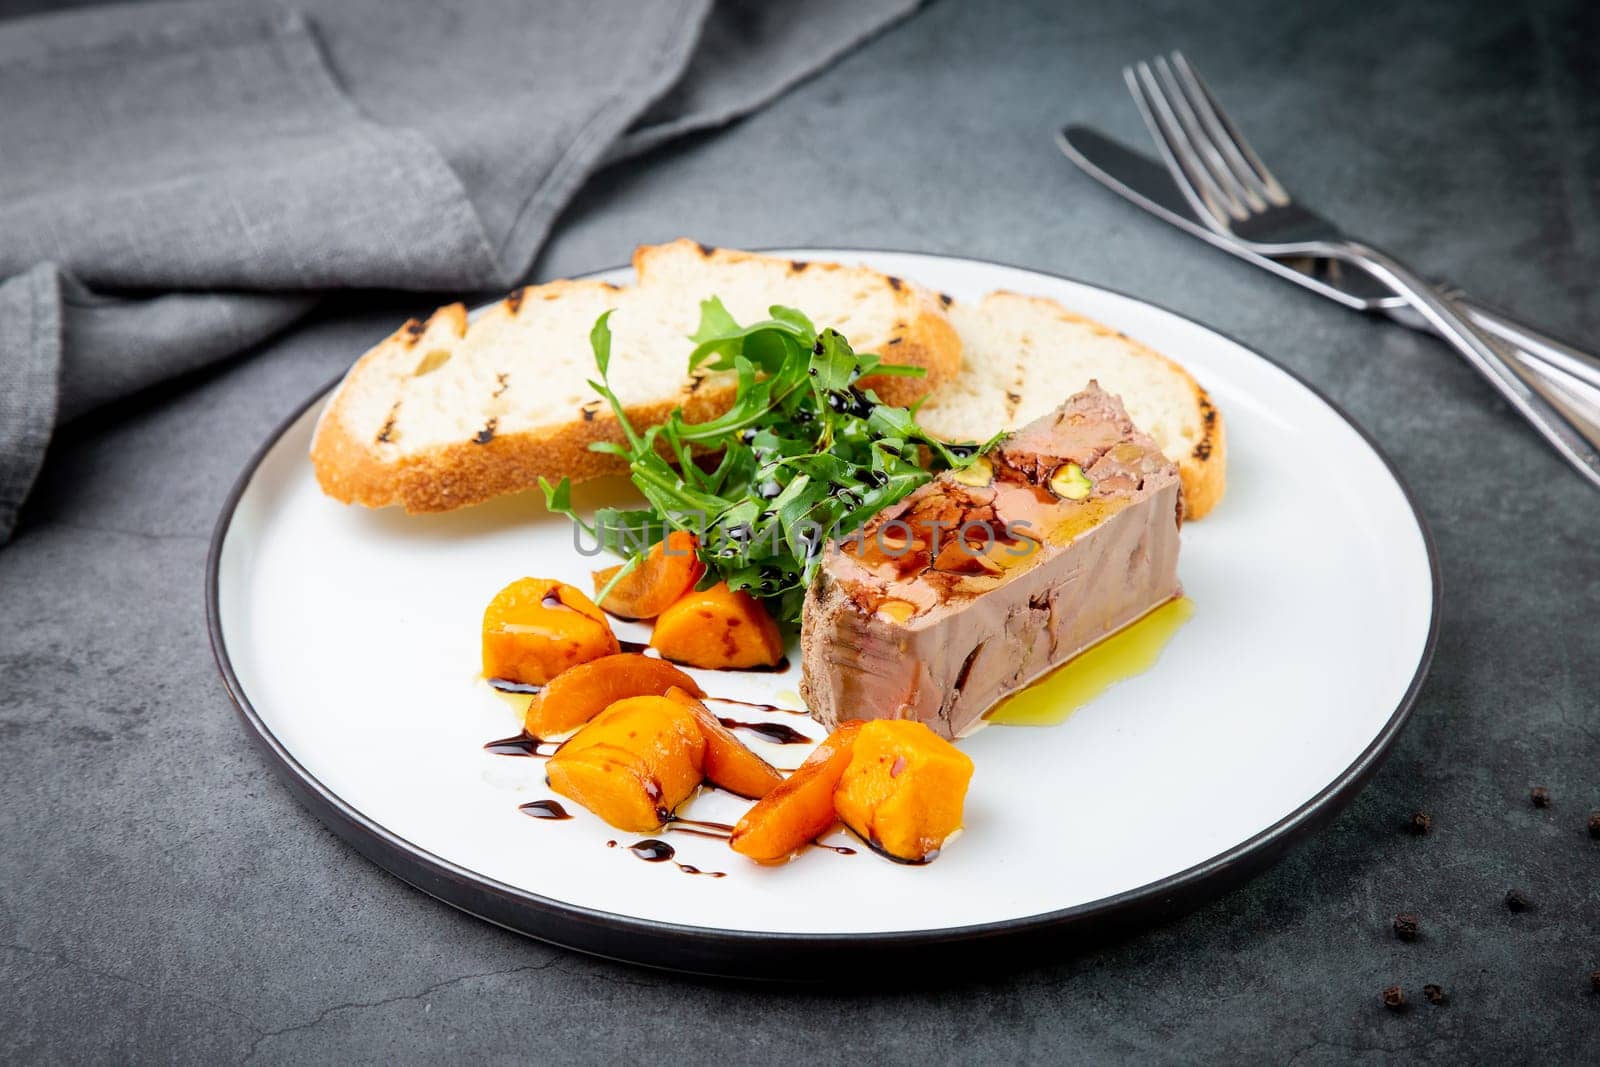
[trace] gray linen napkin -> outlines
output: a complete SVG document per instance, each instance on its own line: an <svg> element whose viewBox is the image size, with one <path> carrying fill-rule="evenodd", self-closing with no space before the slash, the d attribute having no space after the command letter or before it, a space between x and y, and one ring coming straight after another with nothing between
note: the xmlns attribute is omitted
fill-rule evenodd
<svg viewBox="0 0 1600 1067"><path fill-rule="evenodd" d="M0 21L0 509L0 545L8 538L57 424L157 382L237 354L305 313L321 290L377 287L454 292L512 287L526 274L558 213L596 168L749 112L916 7L916 0L825 0L767 5L756 0L295 0L289 5L182 2L127 4Z"/></svg>

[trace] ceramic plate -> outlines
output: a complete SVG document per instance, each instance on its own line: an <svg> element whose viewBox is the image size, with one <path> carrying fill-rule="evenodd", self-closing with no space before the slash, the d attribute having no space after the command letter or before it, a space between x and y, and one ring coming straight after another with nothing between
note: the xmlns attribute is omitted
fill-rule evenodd
<svg viewBox="0 0 1600 1067"><path fill-rule="evenodd" d="M576 949L657 966L720 974L808 977L926 957L1003 956L1157 919L1224 891L1327 821L1371 773L1401 727L1428 664L1436 629L1438 586L1431 540L1406 490L1372 441L1307 385L1236 342L1170 312L1084 283L985 262L914 254L806 249L795 257L861 262L968 300L999 287L1054 298L1181 360L1207 388L1229 423L1229 490L1212 516L1184 527L1180 576L1196 610L1149 671L1123 681L1055 727L989 727L962 743L976 764L963 833L931 866L902 867L871 854L811 850L783 868L756 868L715 840L669 833L676 862L643 863L625 848L634 841L578 808L566 822L530 819L518 805L550 796L540 760L486 754L483 743L519 730L517 710L479 678L478 629L484 605L507 581L533 573L587 586L592 560L577 553L567 521L545 513L535 493L448 515L413 516L341 506L319 493L306 455L321 396L284 424L243 474L219 522L210 559L208 601L216 656L247 728L263 743L276 770L319 817L389 871L451 904L510 928ZM797 668L786 675L693 672L711 694L777 704L797 703ZM731 822L743 803L715 792L692 801L692 817ZM797 766L805 746L771 746L745 734L779 766ZM813 733L821 729L801 715L749 713ZM619 482L588 488L591 501L626 491ZM726 877L688 874L678 862Z"/></svg>

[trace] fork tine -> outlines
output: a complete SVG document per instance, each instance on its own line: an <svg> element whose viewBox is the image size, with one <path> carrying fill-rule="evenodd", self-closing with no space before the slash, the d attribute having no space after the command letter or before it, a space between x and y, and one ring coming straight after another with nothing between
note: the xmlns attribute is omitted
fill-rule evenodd
<svg viewBox="0 0 1600 1067"><path fill-rule="evenodd" d="M1164 88L1164 94L1184 127L1190 141L1209 168L1210 174L1218 186L1253 212L1265 211L1269 206L1258 191L1261 183L1252 174L1246 179L1241 179L1214 140L1212 132L1205 127L1165 57L1158 56L1153 63L1155 72Z"/></svg>
<svg viewBox="0 0 1600 1067"><path fill-rule="evenodd" d="M1229 160L1237 176L1275 206L1286 206L1290 201L1289 194L1256 154L1237 127L1222 109L1201 77L1180 51L1173 51L1172 63L1187 98L1211 134L1212 138Z"/></svg>
<svg viewBox="0 0 1600 1067"><path fill-rule="evenodd" d="M1194 207L1205 218L1215 220L1219 226L1226 226L1226 220L1244 221L1250 216L1244 207L1218 187L1196 155L1165 97L1156 83L1148 63L1140 62L1134 67L1124 68L1124 77L1130 92L1170 172Z"/></svg>

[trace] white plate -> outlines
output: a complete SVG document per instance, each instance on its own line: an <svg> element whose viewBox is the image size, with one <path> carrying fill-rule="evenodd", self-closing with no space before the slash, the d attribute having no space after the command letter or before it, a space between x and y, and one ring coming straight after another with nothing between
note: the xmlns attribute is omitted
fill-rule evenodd
<svg viewBox="0 0 1600 1067"><path fill-rule="evenodd" d="M478 678L478 628L484 604L509 580L532 574L586 584L591 561L574 551L569 525L528 494L459 513L418 517L339 506L319 493L306 457L318 402L290 420L243 475L216 531L208 597L216 653L235 700L280 773L324 820L388 869L449 902L509 927L588 951L681 969L743 974L827 971L849 957L962 952L1175 911L1233 885L1330 817L1365 779L1403 722L1430 657L1438 607L1432 543L1404 488L1374 445L1331 405L1285 371L1227 338L1165 310L1085 284L992 263L914 254L809 249L792 255L864 263L968 300L1000 287L1054 298L1181 360L1206 387L1228 420L1228 492L1214 514L1184 528L1180 576L1198 610L1148 673L1123 682L1055 728L987 728L962 744L976 762L963 833L934 864L919 868L813 850L781 869L756 868L713 840L668 834L682 861L727 877L690 877L670 863L646 864L606 841L632 842L579 808L570 821L537 821L518 812L519 803L549 796L541 761L485 754L483 742L518 731L516 713ZM717 695L783 703L797 687L790 676L701 673L702 685ZM732 797L715 794L695 801L694 816L717 819L739 811ZM804 749L766 749L792 767ZM817 733L809 719L778 716Z"/></svg>

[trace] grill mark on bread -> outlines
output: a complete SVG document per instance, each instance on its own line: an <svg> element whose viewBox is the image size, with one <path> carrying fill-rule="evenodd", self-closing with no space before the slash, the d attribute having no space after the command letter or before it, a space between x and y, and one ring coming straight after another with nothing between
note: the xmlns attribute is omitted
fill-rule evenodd
<svg viewBox="0 0 1600 1067"><path fill-rule="evenodd" d="M1204 461L1210 458L1214 448L1217 413L1207 394L1202 389L1197 397L1201 412L1201 417L1204 424L1204 430L1200 441L1194 447L1193 454L1196 459Z"/></svg>
<svg viewBox="0 0 1600 1067"><path fill-rule="evenodd" d="M394 442L395 438L394 430L397 416L401 404L397 400L392 406L384 423L374 441L381 444Z"/></svg>
<svg viewBox="0 0 1600 1067"><path fill-rule="evenodd" d="M505 299L504 302L509 311L513 316L517 314L526 296L527 287L523 286L512 290Z"/></svg>
<svg viewBox="0 0 1600 1067"><path fill-rule="evenodd" d="M789 269L791 273L799 273L805 271L810 265L808 261L795 260L791 260L789 264Z"/></svg>
<svg viewBox="0 0 1600 1067"><path fill-rule="evenodd" d="M408 347L415 345L426 328L424 323L416 318L409 318L401 327L398 334L402 342Z"/></svg>
<svg viewBox="0 0 1600 1067"><path fill-rule="evenodd" d="M618 284L607 281L602 283L603 286L609 290L614 291L618 291L622 288Z"/></svg>
<svg viewBox="0 0 1600 1067"><path fill-rule="evenodd" d="M888 340L887 346L899 345L905 339L902 337L897 335Z"/></svg>
<svg viewBox="0 0 1600 1067"><path fill-rule="evenodd" d="M897 292L902 290L904 285L903 280L896 276L890 275L887 278L889 285Z"/></svg>
<svg viewBox="0 0 1600 1067"><path fill-rule="evenodd" d="M590 422L594 421L600 405L601 401L595 400L581 405L579 409L582 421L586 422Z"/></svg>
<svg viewBox="0 0 1600 1067"><path fill-rule="evenodd" d="M940 292L938 295L939 300L942 307L947 308L951 306L954 302L954 298L947 293Z"/></svg>
<svg viewBox="0 0 1600 1067"><path fill-rule="evenodd" d="M702 372L696 372L691 375L689 382L684 387L686 394L692 395L697 392L706 379L706 373Z"/></svg>
<svg viewBox="0 0 1600 1067"><path fill-rule="evenodd" d="M717 250L717 246L713 246L698 242L695 244L703 257L709 258L715 254Z"/></svg>
<svg viewBox="0 0 1600 1067"><path fill-rule="evenodd" d="M487 445L494 438L498 422L498 417L490 417L484 426L472 439L472 443L479 445Z"/></svg>
<svg viewBox="0 0 1600 1067"><path fill-rule="evenodd" d="M491 394L491 398L498 398L506 392L509 386L509 374L505 372L501 372L496 374L497 383L497 387Z"/></svg>

